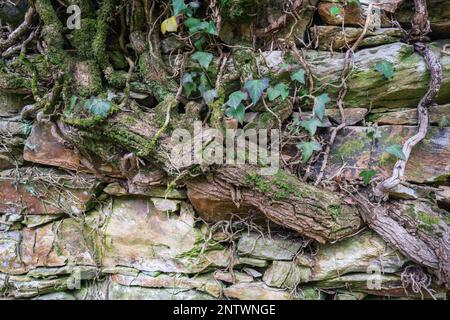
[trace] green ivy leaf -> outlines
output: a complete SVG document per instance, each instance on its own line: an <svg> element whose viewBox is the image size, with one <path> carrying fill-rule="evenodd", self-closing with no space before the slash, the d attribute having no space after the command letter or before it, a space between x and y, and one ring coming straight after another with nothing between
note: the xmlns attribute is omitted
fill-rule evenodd
<svg viewBox="0 0 450 320"><path fill-rule="evenodd" d="M181 13L185 12L188 8L188 7L184 2L184 0L172 0L172 4L174 13L175 16L180 14Z"/></svg>
<svg viewBox="0 0 450 320"><path fill-rule="evenodd" d="M332 6L329 11L330 11L330 14L336 17L337 15L338 17L341 13L341 9L340 8L336 6Z"/></svg>
<svg viewBox="0 0 450 320"><path fill-rule="evenodd" d="M273 101L277 98L281 96L281 99L284 100L288 97L289 93L289 88L286 84L282 83L278 83L274 88L270 87L267 92L268 92L268 95L269 101Z"/></svg>
<svg viewBox="0 0 450 320"><path fill-rule="evenodd" d="M185 20L184 25L188 28L190 33L194 33L201 30L202 26L202 22L200 19L192 17Z"/></svg>
<svg viewBox="0 0 450 320"><path fill-rule="evenodd" d="M386 148L385 151L390 154L393 155L399 159L404 160L406 160L406 157L402 150L402 146L398 144L394 144Z"/></svg>
<svg viewBox="0 0 450 320"><path fill-rule="evenodd" d="M218 96L218 94L216 90L215 89L211 89L211 90L204 91L202 94L202 96L206 104L208 105L214 101Z"/></svg>
<svg viewBox="0 0 450 320"><path fill-rule="evenodd" d="M200 65L206 69L207 69L212 61L213 57L214 56L210 53L198 51L199 52L196 52L191 56L193 60L197 61Z"/></svg>
<svg viewBox="0 0 450 320"><path fill-rule="evenodd" d="M240 91L235 91L229 95L228 101L226 103L229 107L234 108L238 107L241 103L242 101L247 99L248 98L248 94L246 92Z"/></svg>
<svg viewBox="0 0 450 320"><path fill-rule="evenodd" d="M269 80L266 78L259 80L248 80L244 85L244 87L247 91L254 105L258 102L261 97L263 93L269 86Z"/></svg>
<svg viewBox="0 0 450 320"><path fill-rule="evenodd" d="M185 73L183 76L182 83L185 93L187 97L191 96L191 94L197 90L197 85L194 81L192 77L196 75L193 73Z"/></svg>
<svg viewBox="0 0 450 320"><path fill-rule="evenodd" d="M109 114L112 108L112 103L109 101L94 97L91 97L90 99L85 102L85 107L87 107L92 114L96 116L107 117Z"/></svg>
<svg viewBox="0 0 450 320"><path fill-rule="evenodd" d="M321 126L322 124L320 120L314 117L315 118L313 118L309 120L300 121L300 126L309 132L310 136L314 136L317 130L317 127Z"/></svg>
<svg viewBox="0 0 450 320"><path fill-rule="evenodd" d="M360 1L358 0L347 0L348 4L353 4L360 5Z"/></svg>
<svg viewBox="0 0 450 320"><path fill-rule="evenodd" d="M244 119L245 112L245 108L243 104L241 104L236 107L237 108L230 107L226 110L226 114L227 116L238 120L238 122L242 124Z"/></svg>
<svg viewBox="0 0 450 320"><path fill-rule="evenodd" d="M292 74L291 75L291 80L296 81L302 84L305 84L305 71L303 69L299 69L299 70Z"/></svg>
<svg viewBox="0 0 450 320"><path fill-rule="evenodd" d="M206 40L204 36L201 36L198 40L194 41L194 45L196 49L196 50L201 51L203 50L203 45L205 44Z"/></svg>
<svg viewBox="0 0 450 320"><path fill-rule="evenodd" d="M213 35L217 36L219 35L217 30L216 25L214 21L209 21L211 22L207 22L207 24L204 30L205 32L210 34Z"/></svg>
<svg viewBox="0 0 450 320"><path fill-rule="evenodd" d="M377 172L375 170L371 169L369 170L364 170L360 172L359 176L362 177L363 180L365 185L367 186L370 182L372 178Z"/></svg>
<svg viewBox="0 0 450 320"><path fill-rule="evenodd" d="M331 100L328 95L329 94L325 93L315 98L313 111L314 109L314 115L322 121L325 114L325 108L326 104L330 102Z"/></svg>
<svg viewBox="0 0 450 320"><path fill-rule="evenodd" d="M393 78L394 74L394 67L392 63L386 60L382 60L377 63L375 67L376 71L377 71L383 74L386 79L390 80Z"/></svg>
<svg viewBox="0 0 450 320"><path fill-rule="evenodd" d="M297 145L302 151L302 161L303 163L307 163L314 151L319 151L321 150L321 146L318 142L314 141L310 141L312 142L303 142Z"/></svg>

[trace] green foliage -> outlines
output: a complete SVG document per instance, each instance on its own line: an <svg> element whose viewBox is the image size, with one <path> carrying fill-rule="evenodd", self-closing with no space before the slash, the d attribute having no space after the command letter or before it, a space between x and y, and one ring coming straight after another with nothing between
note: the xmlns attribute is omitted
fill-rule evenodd
<svg viewBox="0 0 450 320"><path fill-rule="evenodd" d="M314 114L319 120L323 120L323 118L325 114L325 105L331 101L327 93L325 93L315 98L314 107Z"/></svg>
<svg viewBox="0 0 450 320"><path fill-rule="evenodd" d="M279 83L274 87L272 87L268 88L268 95L269 101L273 101L280 96L283 101L288 97L289 93L289 87L284 83Z"/></svg>
<svg viewBox="0 0 450 320"><path fill-rule="evenodd" d="M96 97L92 97L89 99L85 100L84 104L84 108L90 111L90 114L94 116L106 117L108 116L110 112L112 107L112 103L110 101L101 99L101 98Z"/></svg>
<svg viewBox="0 0 450 320"><path fill-rule="evenodd" d="M321 146L318 142L314 141L309 141L311 142L301 142L298 146L302 151L302 161L303 163L307 163L314 151L319 151L321 150Z"/></svg>
<svg viewBox="0 0 450 320"><path fill-rule="evenodd" d="M341 14L341 10L340 8L336 6L332 6L329 11L330 11L330 14L334 16L339 16Z"/></svg>
<svg viewBox="0 0 450 320"><path fill-rule="evenodd" d="M203 68L207 69L212 61L213 57L213 54L205 52L199 51L197 52L195 52L191 57L191 58L199 63Z"/></svg>
<svg viewBox="0 0 450 320"><path fill-rule="evenodd" d="M180 14L183 13L188 13L189 11L189 7L185 4L184 0L172 0L172 2L173 12L175 16Z"/></svg>
<svg viewBox="0 0 450 320"><path fill-rule="evenodd" d="M371 169L367 170L365 170L361 171L359 175L363 180L364 184L367 186L370 182L373 176L376 175L377 172L375 170Z"/></svg>
<svg viewBox="0 0 450 320"><path fill-rule="evenodd" d="M196 73L185 73L183 76L182 83L184 91L187 97L192 96L190 95L196 91L197 91L198 87L193 78L194 77Z"/></svg>
<svg viewBox="0 0 450 320"><path fill-rule="evenodd" d="M260 99L265 90L269 87L269 80L266 78L259 80L248 80L244 85L244 89L248 92L249 96L250 97L253 104L256 105L256 104Z"/></svg>
<svg viewBox="0 0 450 320"><path fill-rule="evenodd" d="M216 24L212 21L202 21L201 19L190 17L184 23L184 25L188 28L190 33L202 32L213 35L217 36L218 32L216 28Z"/></svg>
<svg viewBox="0 0 450 320"><path fill-rule="evenodd" d="M314 136L317 130L317 127L320 127L322 124L320 120L315 117L308 120L300 121L300 126L309 132L310 136Z"/></svg>
<svg viewBox="0 0 450 320"><path fill-rule="evenodd" d="M394 67L392 63L386 60L381 60L383 61L379 61L375 66L376 71L377 71L383 74L386 79L391 80L393 79L394 73Z"/></svg>
<svg viewBox="0 0 450 320"><path fill-rule="evenodd" d="M206 104L209 105L218 97L218 94L216 90L215 89L211 89L202 92L202 96Z"/></svg>
<svg viewBox="0 0 450 320"><path fill-rule="evenodd" d="M385 150L386 152L392 155L393 155L399 159L404 160L406 160L406 157L402 150L402 146L398 144L394 144L390 146L388 146Z"/></svg>
<svg viewBox="0 0 450 320"><path fill-rule="evenodd" d="M305 80L305 71L303 69L299 69L299 70L293 73L290 77L292 81L296 81L304 85L306 83Z"/></svg>
<svg viewBox="0 0 450 320"><path fill-rule="evenodd" d="M244 119L245 111L245 107L243 104L239 104L239 105L235 107L231 107L227 108L226 113L227 116L234 119L238 120L238 122L242 124Z"/></svg>

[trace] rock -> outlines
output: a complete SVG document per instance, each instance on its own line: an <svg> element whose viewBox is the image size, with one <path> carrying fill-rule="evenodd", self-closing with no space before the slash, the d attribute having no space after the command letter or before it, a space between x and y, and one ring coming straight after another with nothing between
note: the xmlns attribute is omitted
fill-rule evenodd
<svg viewBox="0 0 450 320"><path fill-rule="evenodd" d="M436 192L436 199L439 206L440 207L448 211L450 211L450 187L448 186L441 186L440 188L441 190Z"/></svg>
<svg viewBox="0 0 450 320"><path fill-rule="evenodd" d="M56 137L57 133L52 134L52 130L59 131L56 128L52 129L51 125L47 123L40 124L36 123L32 128L31 133L26 142L23 154L25 160L36 163L53 166L56 166L64 169L82 171L93 171L82 164L87 162L74 147L69 148L65 142L60 138ZM98 172L114 176L119 175L117 169L111 165L100 160L94 153L90 159Z"/></svg>
<svg viewBox="0 0 450 320"><path fill-rule="evenodd" d="M40 267L61 267L67 265L76 265L95 266L95 259L92 255L88 245L85 240L83 228L81 224L72 219L64 219L60 221L51 223L36 229L25 228L20 231L10 231L0 233L0 259L2 262L0 265L0 272L12 274L23 274L33 269Z"/></svg>
<svg viewBox="0 0 450 320"><path fill-rule="evenodd" d="M241 283L230 286L223 289L224 295L228 298L232 298L242 300L292 300L296 298L288 292L280 289L271 288L267 286L262 282L254 282L252 283Z"/></svg>
<svg viewBox="0 0 450 320"><path fill-rule="evenodd" d="M155 276L151 276L140 273L137 277L132 276L116 275L111 275L111 281L122 285L143 287L148 288L169 288L175 291L185 289L195 289L199 291L207 293L217 298L220 296L222 288L219 282L214 279L211 275L203 275L191 278L177 274L178 275L169 275L163 274Z"/></svg>
<svg viewBox="0 0 450 320"><path fill-rule="evenodd" d="M151 198L152 201L156 209L163 212L174 212L179 210L180 206L180 201L172 200L157 198Z"/></svg>
<svg viewBox="0 0 450 320"><path fill-rule="evenodd" d="M377 296L402 297L406 296L421 299L425 298L430 299L431 297L427 291L423 290L419 293L415 293L409 288L404 287L401 281L400 276L391 274L387 275L368 274L360 273L356 273L338 277L333 279L326 280L315 283L319 288L347 288L353 291L366 293ZM434 288L440 290L434 293L436 297L441 299L445 294L442 289Z"/></svg>
<svg viewBox="0 0 450 320"><path fill-rule="evenodd" d="M419 196L415 190L406 186L402 184L399 184L393 189L389 191L389 197L395 199L405 199L414 200L418 199Z"/></svg>
<svg viewBox="0 0 450 320"><path fill-rule="evenodd" d="M107 185L103 191L107 194L117 196L134 195L151 196L149 197L168 199L183 200L187 200L186 190L182 189L171 189L169 190L165 187L161 187L155 186L149 187L142 191L140 190L138 191L135 189L131 191L119 183L115 182Z"/></svg>
<svg viewBox="0 0 450 320"><path fill-rule="evenodd" d="M241 270L254 278L258 278L262 277L263 274L260 272L252 268L251 268L246 267Z"/></svg>
<svg viewBox="0 0 450 320"><path fill-rule="evenodd" d="M379 125L418 125L417 108L404 110L388 112L376 113L371 114L366 118L370 122L376 123ZM431 106L429 109L429 121L430 125L444 127L450 125L450 103L445 105L441 105Z"/></svg>
<svg viewBox="0 0 450 320"><path fill-rule="evenodd" d="M57 293L52 293L41 295L35 298L32 299L34 300L76 300L75 296L66 292L55 292Z"/></svg>
<svg viewBox="0 0 450 320"><path fill-rule="evenodd" d="M252 282L253 280L253 276L237 271L233 271L233 273L220 271L219 270L214 272L214 279L222 281L228 283L232 283L232 284L236 283L247 282Z"/></svg>
<svg viewBox="0 0 450 320"><path fill-rule="evenodd" d="M407 261L405 257L391 248L379 237L372 232L365 232L356 236L343 240L331 245L326 245L320 246L317 254L313 256L314 262L314 266L312 267L310 281L316 281L338 277L346 274L360 272L368 272L369 267L377 267L382 269L386 273L393 273L399 271Z"/></svg>
<svg viewBox="0 0 450 320"><path fill-rule="evenodd" d="M429 73L422 57L413 51L413 47L402 43L393 43L372 48L359 50L354 55L354 72L350 73L347 83L349 89L345 99L345 107L366 107L370 105L374 108L387 107L385 108L415 107L427 90L429 85ZM315 95L326 92L335 100L338 90L329 86L329 84L339 84L344 60L344 54L315 51L305 51L306 58L313 74L322 81L315 81L315 87L327 86ZM444 104L450 102L450 56L441 53L442 47L446 42L440 41L430 44L433 50L440 58L443 73L442 84L439 94L435 98L436 103ZM375 70L375 64L384 60L391 62L394 66L394 75L392 80L385 79L384 75Z"/></svg>
<svg viewBox="0 0 450 320"><path fill-rule="evenodd" d="M315 26L310 29L313 39L313 43L317 43L319 50L338 50L347 48L352 46L354 42L358 39L364 28L355 28L349 27L343 28L339 26ZM359 48L370 47L393 43L400 41L401 35L401 30L397 28L382 28L372 31L368 31L364 39L359 43Z"/></svg>
<svg viewBox="0 0 450 320"><path fill-rule="evenodd" d="M13 93L4 92L0 92L0 117L10 117L18 115L21 111L25 104L29 103L31 99L24 95Z"/></svg>
<svg viewBox="0 0 450 320"><path fill-rule="evenodd" d="M23 164L23 159L22 152L24 143L24 139L26 135L29 128L29 124L21 121L14 117L12 118L0 118L0 170L4 170L14 168Z"/></svg>
<svg viewBox="0 0 450 320"><path fill-rule="evenodd" d="M181 204L180 214L167 214L156 209L151 199L138 197L121 197L113 199L111 209L102 225L96 241L98 246L102 248L102 263L103 267L126 266L150 272L157 271L163 272L196 273L204 270L209 267L228 265L229 253L222 246L213 241L205 243L205 236L195 225L194 211L185 203ZM91 224L95 224L93 215Z"/></svg>
<svg viewBox="0 0 450 320"><path fill-rule="evenodd" d="M253 233L247 234L243 233L239 240L237 248L239 255L248 256L265 260L292 260L302 246L302 241L297 239L284 238L278 235L270 235L272 236L265 235L264 238L261 234Z"/></svg>
<svg viewBox="0 0 450 320"><path fill-rule="evenodd" d="M79 215L89 209L92 205L92 201L102 184L91 176L81 174L75 175L52 169L44 168L31 167L29 168L21 168L17 170L8 170L0 172L0 213L11 213L36 215L43 214L56 214L65 213L71 215Z"/></svg>
<svg viewBox="0 0 450 320"><path fill-rule="evenodd" d="M268 286L275 287L283 288L292 289L296 288L298 284L302 282L306 282L310 279L311 275L311 268L296 265L296 263L292 261L274 261L270 267L265 271L264 275L263 280Z"/></svg>
<svg viewBox="0 0 450 320"><path fill-rule="evenodd" d="M48 223L57 220L61 219L64 215L60 214L54 214L50 215L26 215L23 220L22 223L23 224L29 228L34 228Z"/></svg>
<svg viewBox="0 0 450 320"><path fill-rule="evenodd" d="M194 290L178 289L145 288L141 287L131 287L125 286L111 282L108 287L107 292L107 299L112 300L213 300L214 297L204 293Z"/></svg>
<svg viewBox="0 0 450 320"><path fill-rule="evenodd" d="M71 170L78 170L81 166L79 153L74 150L67 147L52 134L50 124L35 124L32 129L31 133L26 142L24 150L24 159L28 161L48 165L55 166Z"/></svg>
<svg viewBox="0 0 450 320"><path fill-rule="evenodd" d="M368 294L357 292L340 292L336 294L336 296L335 300L360 300L364 299L367 295Z"/></svg>
<svg viewBox="0 0 450 320"><path fill-rule="evenodd" d="M267 267L268 263L266 260L264 260L248 257L238 257L238 261L237 264L240 265L248 265L250 266L262 268Z"/></svg>
<svg viewBox="0 0 450 320"><path fill-rule="evenodd" d="M387 147L396 143L401 145L410 137L416 133L417 128L408 126L382 126L377 128L357 127L347 127L340 131L332 148L325 175L328 177L335 174L344 163L350 168L344 168L341 172L341 176L349 180L358 179L360 171L370 168L376 170L377 174L386 177L390 176L397 158L384 151ZM430 127L424 140L414 147L406 167L405 180L416 183L445 183L450 172L450 128L444 128Z"/></svg>

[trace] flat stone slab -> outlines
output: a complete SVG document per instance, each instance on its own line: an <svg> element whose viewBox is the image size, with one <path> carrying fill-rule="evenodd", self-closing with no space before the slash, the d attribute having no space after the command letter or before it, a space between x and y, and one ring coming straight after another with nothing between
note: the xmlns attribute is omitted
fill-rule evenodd
<svg viewBox="0 0 450 320"><path fill-rule="evenodd" d="M349 180L358 179L361 171L374 168L380 176L389 177L397 159L385 151L388 146L395 144L402 144L417 132L417 127L411 126L381 126L377 128L359 127L346 127L339 133L333 146L324 177L333 177L341 170L339 175ZM417 183L442 183L447 181L450 174L450 128L430 127L424 140L414 147L407 165L405 175L405 181Z"/></svg>

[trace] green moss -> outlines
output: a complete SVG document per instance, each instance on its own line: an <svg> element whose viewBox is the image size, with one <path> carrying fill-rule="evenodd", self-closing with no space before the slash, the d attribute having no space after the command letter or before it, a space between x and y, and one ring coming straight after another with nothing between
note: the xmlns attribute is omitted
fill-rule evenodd
<svg viewBox="0 0 450 320"><path fill-rule="evenodd" d="M302 195L290 179L284 172L280 170L272 177L268 178L264 178L260 175L254 172L247 174L245 178L246 183L256 186L259 191L263 193L273 193L273 198L276 200L282 200L287 198L293 195L298 197L302 197Z"/></svg>
<svg viewBox="0 0 450 320"><path fill-rule="evenodd" d="M348 158L354 156L358 151L362 151L364 149L365 145L364 141L360 139L350 139L342 144L337 151L338 155L344 158Z"/></svg>
<svg viewBox="0 0 450 320"><path fill-rule="evenodd" d="M69 36L68 34L68 38L72 46L77 49L77 54L81 57L90 59L94 57L92 46L96 32L97 23L95 19L91 19L85 18L87 19L81 19L80 23L82 28L73 30Z"/></svg>
<svg viewBox="0 0 450 320"><path fill-rule="evenodd" d="M245 180L246 182L250 184L254 184L258 189L260 191L263 193L266 193L270 191L271 189L271 185L266 181L258 174L253 172L246 175Z"/></svg>
<svg viewBox="0 0 450 320"><path fill-rule="evenodd" d="M435 225L439 224L440 220L439 218L428 214L426 212L420 211L418 213L418 217L419 221L427 225Z"/></svg>
<svg viewBox="0 0 450 320"><path fill-rule="evenodd" d="M327 209L328 213L329 211L334 221L338 221L337 220L339 217L341 212L341 208L340 205L330 205Z"/></svg>

